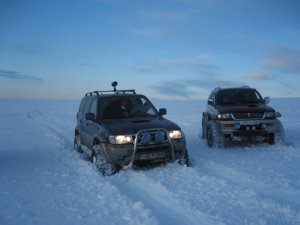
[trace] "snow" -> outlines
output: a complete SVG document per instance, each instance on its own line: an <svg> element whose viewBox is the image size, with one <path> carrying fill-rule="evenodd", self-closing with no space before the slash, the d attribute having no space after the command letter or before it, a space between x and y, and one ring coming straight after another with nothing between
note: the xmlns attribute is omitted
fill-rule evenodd
<svg viewBox="0 0 300 225"><path fill-rule="evenodd" d="M201 130L201 115L206 101L171 101L153 100L157 108L166 107L168 111L167 117L181 126L186 136L192 167L181 166L175 163L147 170L127 170L110 177L102 177L93 165L83 156L73 150L73 135L79 101L0 100L0 225L55 224L55 225L76 224L202 224L251 224L255 225L280 224L300 224L300 131L300 98L283 99L274 99L270 104L283 114L281 119L286 132L286 143L279 145L258 144L249 146L239 146L223 149L209 149L204 140L198 137Z"/></svg>

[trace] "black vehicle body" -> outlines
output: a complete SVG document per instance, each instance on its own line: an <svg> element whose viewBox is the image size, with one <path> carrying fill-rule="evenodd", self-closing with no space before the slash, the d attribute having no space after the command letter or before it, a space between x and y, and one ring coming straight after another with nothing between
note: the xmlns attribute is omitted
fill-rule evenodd
<svg viewBox="0 0 300 225"><path fill-rule="evenodd" d="M101 150L101 159L105 158L105 163L112 167L114 171L124 168L129 168L135 165L150 165L164 162L173 161L177 159L184 159L188 164L188 155L186 147L186 143L184 135L179 126L163 117L166 113L166 109L164 108L158 111L148 99L144 95L136 94L134 90L123 90L119 91L116 90L112 91L98 91L89 93L82 99L77 116L77 125L75 129L75 138L74 145L77 150L86 152L91 159L95 158L97 153L95 146ZM126 113L120 111L119 105L125 102L128 109ZM106 173L103 169L103 165L98 165L101 172ZM104 164L101 160L98 164Z"/></svg>
<svg viewBox="0 0 300 225"><path fill-rule="evenodd" d="M205 112L203 112L202 121L202 137L207 139L208 146L213 147L224 147L228 143L234 141L250 141L254 140L263 141L273 144L277 142L282 142L284 138L284 132L282 124L277 118L281 116L279 112L277 112L271 107L266 104L270 102L270 98L267 97L263 99L258 91L255 89L247 87L241 87L237 88L217 88L213 90L208 99Z"/></svg>

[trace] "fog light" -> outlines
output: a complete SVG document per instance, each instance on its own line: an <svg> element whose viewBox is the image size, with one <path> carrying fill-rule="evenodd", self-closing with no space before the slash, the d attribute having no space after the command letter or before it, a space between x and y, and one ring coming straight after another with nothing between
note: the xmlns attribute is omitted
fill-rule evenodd
<svg viewBox="0 0 300 225"><path fill-rule="evenodd" d="M157 142L163 142L165 140L165 136L164 132L158 132L155 136L156 143Z"/></svg>
<svg viewBox="0 0 300 225"><path fill-rule="evenodd" d="M261 124L262 129L266 129L267 128L267 124L263 123L264 124Z"/></svg>
<svg viewBox="0 0 300 225"><path fill-rule="evenodd" d="M235 123L234 126L235 129L237 130L241 128L240 124L239 123Z"/></svg>
<svg viewBox="0 0 300 225"><path fill-rule="evenodd" d="M143 144L149 144L151 141L151 135L149 134L143 134L141 138L142 145Z"/></svg>

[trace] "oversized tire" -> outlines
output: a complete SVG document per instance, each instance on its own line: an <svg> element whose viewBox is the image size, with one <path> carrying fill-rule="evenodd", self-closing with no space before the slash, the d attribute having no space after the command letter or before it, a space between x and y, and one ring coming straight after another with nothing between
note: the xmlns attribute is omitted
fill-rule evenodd
<svg viewBox="0 0 300 225"><path fill-rule="evenodd" d="M208 146L212 148L223 148L225 145L225 139L223 135L222 135L218 126L216 122L217 121L211 120L208 123L207 127L206 138Z"/></svg>
<svg viewBox="0 0 300 225"><path fill-rule="evenodd" d="M202 116L202 127L201 138L204 139L207 137L206 128L206 124L207 120L206 122L207 118L206 120L207 115L206 117L204 112Z"/></svg>
<svg viewBox="0 0 300 225"><path fill-rule="evenodd" d="M188 151L186 148L181 156L180 156L178 161L180 165L184 165L189 166L190 164Z"/></svg>
<svg viewBox="0 0 300 225"><path fill-rule="evenodd" d="M268 143L272 145L275 144L283 144L285 141L285 132L281 121L277 120L277 127L275 133L271 134L270 135L268 141Z"/></svg>
<svg viewBox="0 0 300 225"><path fill-rule="evenodd" d="M93 163L101 174L105 176L110 176L116 173L117 171L116 167L109 161L104 153L102 148L100 144L97 144L93 146L93 152L92 161Z"/></svg>
<svg viewBox="0 0 300 225"><path fill-rule="evenodd" d="M81 142L80 135L77 133L76 132L74 139L74 148L77 152L82 153L83 152L81 148Z"/></svg>

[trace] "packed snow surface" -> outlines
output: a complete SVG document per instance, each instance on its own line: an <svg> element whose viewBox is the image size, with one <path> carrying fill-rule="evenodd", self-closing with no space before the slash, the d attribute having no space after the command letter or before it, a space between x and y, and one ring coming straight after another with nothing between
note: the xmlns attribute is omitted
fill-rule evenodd
<svg viewBox="0 0 300 225"><path fill-rule="evenodd" d="M153 101L157 108L166 107L168 111L166 117L181 126L186 136L189 153L192 163L191 167L181 166L175 163L146 170L127 170L110 177L104 177L98 173L95 167L82 155L73 150L74 130L79 101L0 100L0 225L49 225L138 224L159 224L163 225L186 224L209 225L222 224L251 224L255 225L300 224L300 98L292 99L275 99L270 104L283 114L281 119L286 133L286 143L279 145L258 144L232 147L224 149L209 149L205 141L200 138L202 112L205 107L205 101Z"/></svg>

